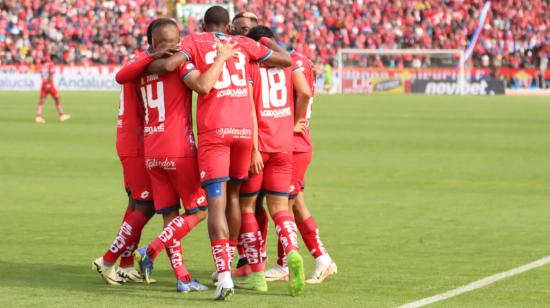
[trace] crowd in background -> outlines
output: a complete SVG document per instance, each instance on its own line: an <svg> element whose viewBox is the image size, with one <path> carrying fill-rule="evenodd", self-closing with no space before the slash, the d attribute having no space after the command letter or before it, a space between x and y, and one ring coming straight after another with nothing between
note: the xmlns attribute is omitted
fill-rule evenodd
<svg viewBox="0 0 550 308"><path fill-rule="evenodd" d="M0 4L0 64L41 64L55 57L57 62L67 64L121 64L127 56L146 45L145 31L149 22L157 16L166 14L165 6L158 1L152 0L127 0L105 1L83 0L53 0L49 1L33 0L2 0Z"/></svg>
<svg viewBox="0 0 550 308"><path fill-rule="evenodd" d="M234 0L235 11L252 11L266 24L273 29L281 43L301 51L320 65L334 63L337 50L342 47L379 49L384 48L428 48L465 49L475 29L484 0L338 0ZM40 64L52 56L66 64L120 64L130 54L146 46L144 33L148 23L153 18L167 13L165 1L155 0L118 0L114 1L66 0L41 1L37 0L3 0L0 5L0 64ZM539 68L548 57L548 45L550 41L550 1L542 0L493 0L489 17L473 55L474 66L501 66L517 68ZM196 20L184 20L185 24L195 25L200 22ZM213 1L191 0L190 3L210 3Z"/></svg>

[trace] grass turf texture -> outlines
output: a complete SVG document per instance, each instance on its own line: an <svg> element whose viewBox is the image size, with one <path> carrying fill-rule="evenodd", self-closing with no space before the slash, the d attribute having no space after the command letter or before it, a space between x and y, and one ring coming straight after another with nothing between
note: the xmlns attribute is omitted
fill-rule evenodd
<svg viewBox="0 0 550 308"><path fill-rule="evenodd" d="M307 286L302 297L288 297L286 283L271 283L267 295L238 290L231 302L219 304L230 307L393 307L452 289L480 278L530 262L549 254L548 236L550 216L550 173L547 169L550 164L550 104L546 98L387 96L317 96L312 126L315 145L314 160L309 172L306 199L320 227L322 238L339 267L339 273L322 285ZM211 285L211 291L183 296L175 293L175 282L164 253L158 259L154 274L159 283L151 286L129 285L114 287L105 285L96 273L89 270L90 263L107 249L117 230L126 204L120 165L114 148L118 93L61 92L65 108L74 118L64 124L57 121L52 101L48 100L45 108L46 126L32 123L37 93L0 92L0 177L2 201L0 208L0 231L2 235L0 261L0 306L71 306L210 306L213 289L209 279L213 266L205 222L198 226L183 243L187 265L196 278ZM527 307L546 306L550 300L548 285L550 267L546 266L434 305L444 307ZM146 227L142 239L145 244L160 231L161 224L158 216ZM275 258L274 231L270 224L269 250L272 265ZM314 264L306 249L302 249L307 275L312 272Z"/></svg>

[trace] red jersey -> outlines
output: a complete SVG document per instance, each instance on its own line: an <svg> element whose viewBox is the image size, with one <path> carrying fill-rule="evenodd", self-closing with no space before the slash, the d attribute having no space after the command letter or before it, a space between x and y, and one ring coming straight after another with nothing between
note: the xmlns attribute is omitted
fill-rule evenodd
<svg viewBox="0 0 550 308"><path fill-rule="evenodd" d="M145 107L144 135L145 151L145 158L170 157L188 157L196 155L196 148L193 133L192 116L191 112L192 106L192 91L183 83L188 74L196 69L193 63L185 62L176 71L162 75L152 74L141 75L139 82L141 98Z"/></svg>
<svg viewBox="0 0 550 308"><path fill-rule="evenodd" d="M311 117L312 110L313 104L313 97L309 103L307 109L306 116L304 117L308 120L307 127L305 133L294 133L294 152L307 152L312 151L312 142L309 130L309 121ZM313 95L314 91L314 83L313 66L310 60L303 55L293 50L290 54L294 64L294 70L302 71L310 87Z"/></svg>
<svg viewBox="0 0 550 308"><path fill-rule="evenodd" d="M253 86L254 99L258 124L259 151L263 152L293 152L294 103L292 73L293 67L285 68L271 67L256 63L250 63L250 76Z"/></svg>
<svg viewBox="0 0 550 308"><path fill-rule="evenodd" d="M130 82L122 86L120 97L120 102L117 125L116 144L117 151L119 156L134 156L143 155L144 151L143 138L143 125L144 109L141 103L138 86L137 82ZM147 52L143 52L132 58L126 65L133 63L143 57L147 56Z"/></svg>
<svg viewBox="0 0 550 308"><path fill-rule="evenodd" d="M53 79L55 71L55 69L54 64L50 62L50 63L45 64L42 66L41 73L42 83L46 83L51 82L53 83Z"/></svg>
<svg viewBox="0 0 550 308"><path fill-rule="evenodd" d="M225 35L221 33L197 33L186 36L181 43L181 48L187 59L194 62L198 69L202 72L206 71L215 60L216 54L216 42L225 41L237 42L242 51L236 53L238 57L227 60L220 76L213 88L207 95L198 95L197 112L197 122L199 134L220 128L253 128L253 122L252 115L249 111L251 107L248 86L249 75L247 71L247 64L251 61L263 61L270 57L272 53L270 49L247 37Z"/></svg>

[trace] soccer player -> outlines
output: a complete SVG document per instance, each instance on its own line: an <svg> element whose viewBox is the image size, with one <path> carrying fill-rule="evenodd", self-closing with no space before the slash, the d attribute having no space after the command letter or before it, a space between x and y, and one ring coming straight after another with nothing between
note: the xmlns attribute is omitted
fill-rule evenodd
<svg viewBox="0 0 550 308"><path fill-rule="evenodd" d="M211 242L211 247L218 275L217 287L214 298L218 300L228 300L234 292L234 286L231 276L230 268L240 229L241 221L239 202L240 182L247 177L251 161L252 145L252 136L254 129L254 113L248 86L247 63L260 60L271 65L290 66L292 62L288 53L274 51L245 37L233 37L226 34L230 31L229 14L223 7L213 6L206 11L204 18L203 33L192 34L184 38L181 44L182 52L169 58L156 60L151 65L160 72L172 70L186 60L193 61L199 70L203 71L211 66L216 58L216 42L236 42L241 51L237 53L237 58L227 60L221 75L211 92L204 94L199 93L197 111L199 171L202 185L206 190L209 206L208 227Z"/></svg>
<svg viewBox="0 0 550 308"><path fill-rule="evenodd" d="M250 12L245 12L236 14L232 20L231 35L239 35L246 36L252 28L258 25L258 19L256 15ZM257 199L257 204L255 212L262 238L262 260L265 266L267 262L266 246L267 242L266 240L268 228L268 216L263 206L263 195L261 192ZM232 273L233 276L241 277L250 275L252 272L248 263L242 243L239 242L237 246L238 252L238 261L236 266Z"/></svg>
<svg viewBox="0 0 550 308"><path fill-rule="evenodd" d="M258 20L257 16L253 13L249 12L243 12L235 15L232 21L231 30L231 35L238 35L247 36L251 29L258 25Z"/></svg>
<svg viewBox="0 0 550 308"><path fill-rule="evenodd" d="M311 117L314 88L314 78L311 61L301 54L295 51L291 51L291 56L297 67L295 71L301 71L306 79L310 92L301 94L302 98L297 93L295 101L295 119L305 121L306 126L304 132L294 132L294 145L293 162L292 183L290 191L289 205L294 215L298 228L305 243L309 251L316 261L316 266L312 275L306 282L310 284L317 284L321 283L329 276L337 272L337 266L329 255L320 238L319 230L315 221L308 209L304 199L305 177L306 172L312 157L312 143L309 131L309 122ZM278 257L277 264L266 272L266 278L269 281L282 280L287 280L289 271L284 258L285 252L283 246L279 242L278 249Z"/></svg>
<svg viewBox="0 0 550 308"><path fill-rule="evenodd" d="M201 189L197 164L197 156L192 127L191 107L192 89L201 94L208 93L218 78L227 59L232 58L235 52L233 45L217 43L214 64L201 75L192 62L182 63L176 70L160 75L148 72L138 79L143 102L146 107L144 133L146 165L152 182L156 211L163 214L165 228L159 237L149 245L142 259L142 268L146 281L149 280L153 261L162 249L166 249L177 279L177 288L179 292L202 291L208 288L194 280L185 268L179 240L195 227L199 222L206 218L206 205L204 193ZM176 45L180 40L178 26L174 20L160 17L151 24L153 50L162 50ZM179 216L180 199L186 209L186 214ZM142 62L138 67L144 69Z"/></svg>
<svg viewBox="0 0 550 308"><path fill-rule="evenodd" d="M121 226L111 246L102 257L94 260L92 268L98 271L106 283L117 285L126 281L143 282L142 275L135 270L133 252L139 243L142 229L154 214L151 184L145 166L143 136L143 127L144 109L139 100L139 91L137 83L132 81L135 77L130 79L126 74L127 68L143 62L149 62L153 59L168 55L167 50L149 55L144 52L131 59L116 77L117 82L123 85L120 95L120 102L117 125L116 144L117 152L122 164L125 189L129 196L128 206ZM114 265L119 257L121 258L118 272ZM149 31L147 37L151 44L151 36Z"/></svg>
<svg viewBox="0 0 550 308"><path fill-rule="evenodd" d="M265 195L269 212L275 223L277 234L286 254L290 272L289 291L293 297L303 292L305 282L302 257L298 254L297 228L288 206L289 188L291 184L292 170L293 129L300 132L305 131L305 121L299 120L295 123L293 112L294 106L293 91L296 84L296 93L310 92L304 76L301 72L294 72L292 67L283 69L259 63L250 63L250 75L252 82L258 125L258 143L254 144L251 174L248 181L243 184L240 191L242 216L241 239L252 274L243 282L243 287L260 291L267 291L267 287L261 255L262 240L258 224L255 215L256 199L261 189ZM256 26L248 32L249 37L259 41L273 40L274 36L271 30L264 26ZM297 98L302 99L304 95Z"/></svg>
<svg viewBox="0 0 550 308"><path fill-rule="evenodd" d="M36 107L35 122L39 124L45 124L46 122L42 115L44 102L48 94L51 95L55 102L57 111L59 115L59 120L63 122L70 119L72 117L69 115L64 113L62 105L60 101L59 94L54 84L54 79L53 79L55 71L54 63L52 62L57 58L54 56L52 56L52 61L47 63L43 65L41 72L42 81L40 95L38 103Z"/></svg>

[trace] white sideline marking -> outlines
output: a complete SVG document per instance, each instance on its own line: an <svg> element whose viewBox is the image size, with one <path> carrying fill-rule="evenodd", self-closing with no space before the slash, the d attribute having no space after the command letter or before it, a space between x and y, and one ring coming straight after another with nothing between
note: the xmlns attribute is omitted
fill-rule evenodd
<svg viewBox="0 0 550 308"><path fill-rule="evenodd" d="M504 272L498 273L481 279L471 283L446 292L433 296L429 297L413 302L405 304L397 308L417 308L450 298L473 290L481 288L500 280L540 267L550 263L550 256L547 256L540 259Z"/></svg>

